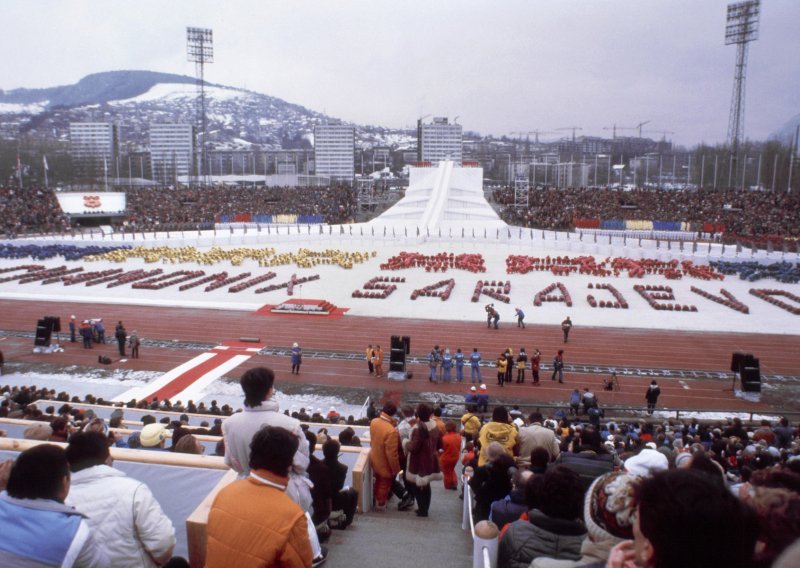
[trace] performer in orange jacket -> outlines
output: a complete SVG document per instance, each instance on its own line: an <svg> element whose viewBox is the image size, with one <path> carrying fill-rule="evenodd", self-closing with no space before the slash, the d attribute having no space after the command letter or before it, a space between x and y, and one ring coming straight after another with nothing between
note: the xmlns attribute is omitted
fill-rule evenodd
<svg viewBox="0 0 800 568"><path fill-rule="evenodd" d="M443 449L440 455L440 465L443 475L443 481L445 489L453 490L457 490L458 486L458 479L455 471L455 467L458 463L461 449L461 437L456 431L456 422L452 420L448 420L445 425L445 434L442 439L442 443Z"/></svg>

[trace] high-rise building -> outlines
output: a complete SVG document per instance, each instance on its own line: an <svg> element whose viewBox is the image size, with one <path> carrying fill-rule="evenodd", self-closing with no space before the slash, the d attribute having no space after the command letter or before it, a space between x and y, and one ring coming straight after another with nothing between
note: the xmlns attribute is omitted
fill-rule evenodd
<svg viewBox="0 0 800 568"><path fill-rule="evenodd" d="M83 122L79 123L71 123L69 127L70 137L70 150L78 177L99 178L116 175L116 163L119 153L119 126L111 123Z"/></svg>
<svg viewBox="0 0 800 568"><path fill-rule="evenodd" d="M194 127L190 124L162 123L150 123L150 155L152 175L155 180L163 184L176 184L179 177L186 177L191 175L194 161Z"/></svg>
<svg viewBox="0 0 800 568"><path fill-rule="evenodd" d="M334 181L352 183L355 173L355 130L354 126L342 124L338 122L330 122L316 125L314 129L314 144L315 172L317 176L329 176Z"/></svg>
<svg viewBox="0 0 800 568"><path fill-rule="evenodd" d="M430 162L434 164L444 160L451 160L457 163L462 162L462 126L458 124L450 124L446 117L434 117L431 123L425 124L421 118L418 122L418 162Z"/></svg>

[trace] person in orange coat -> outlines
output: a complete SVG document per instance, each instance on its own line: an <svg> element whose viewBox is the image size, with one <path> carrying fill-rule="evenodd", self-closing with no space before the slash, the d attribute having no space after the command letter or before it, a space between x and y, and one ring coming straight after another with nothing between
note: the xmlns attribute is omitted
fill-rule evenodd
<svg viewBox="0 0 800 568"><path fill-rule="evenodd" d="M448 420L445 425L446 432L442 439L443 450L440 454L440 465L443 475L443 481L445 489L452 490L457 490L458 486L458 480L455 469L459 459L461 448L461 437L456 431L457 427L456 422L452 420Z"/></svg>
<svg viewBox="0 0 800 568"><path fill-rule="evenodd" d="M267 426L255 433L251 446L249 478L235 481L221 490L214 500L208 516L206 553L206 568L230 566L279 566L293 568L306 568L312 566L312 552L305 513L285 492L288 482L288 474L300 440L293 433L283 428Z"/></svg>
<svg viewBox="0 0 800 568"><path fill-rule="evenodd" d="M383 371L383 352L380 345L377 345L374 351L374 369L376 377L382 377Z"/></svg>
<svg viewBox="0 0 800 568"><path fill-rule="evenodd" d="M386 510L386 506L393 481L401 469L399 457L399 435L395 427L394 417L397 412L397 406L393 401L388 401L384 404L381 414L370 422L370 460L375 478L374 491L374 496L376 504L375 510L381 512Z"/></svg>

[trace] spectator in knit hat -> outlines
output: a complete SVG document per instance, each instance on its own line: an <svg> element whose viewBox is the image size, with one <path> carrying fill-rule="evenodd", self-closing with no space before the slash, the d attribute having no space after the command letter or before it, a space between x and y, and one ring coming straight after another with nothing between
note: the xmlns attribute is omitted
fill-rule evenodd
<svg viewBox="0 0 800 568"><path fill-rule="evenodd" d="M72 483L67 502L89 517L89 527L94 531L109 558L109 566L120 567L153 567L164 563L170 559L176 541L174 528L147 486L141 482L112 467L106 436L99 432L83 432L72 435L67 451L67 455L72 473Z"/></svg>

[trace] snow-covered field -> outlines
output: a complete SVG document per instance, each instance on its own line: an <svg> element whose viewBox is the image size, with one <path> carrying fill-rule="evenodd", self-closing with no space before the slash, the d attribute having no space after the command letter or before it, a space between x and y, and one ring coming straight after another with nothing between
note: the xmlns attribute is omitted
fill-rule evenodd
<svg viewBox="0 0 800 568"><path fill-rule="evenodd" d="M521 307L526 314L526 322L556 324L569 315L577 326L591 326L800 335L800 317L750 294L751 289L778 289L800 295L800 285L779 283L768 279L750 283L731 275L720 281L707 281L685 276L679 280L668 280L659 274L631 279L624 272L618 277L598 277L573 273L565 276L544 272L506 275L506 258L511 255L576 257L592 253L554 242L506 243L463 242L409 244L387 242L376 238L311 236L295 242L252 231L244 235L240 228L237 234L222 232L216 237L159 238L158 245L169 241L172 246L198 246L198 250L209 251L212 242L222 249L238 247L275 248L277 254L297 253L300 247L316 251L331 249L370 253L375 250L376 256L349 269L323 264L305 269L292 264L261 269L255 260L245 259L240 266L232 266L228 260L215 265L146 263L137 257L123 263L78 261L66 262L60 258L34 262L49 267L83 267L86 272L117 268L126 270L162 268L165 273L181 270L203 270L208 275L225 271L231 276L250 272L253 277L273 271L277 277L237 293L229 293L227 286L205 293L203 285L181 292L176 285L160 290L137 290L128 285L116 287L53 284L0 282L0 297L44 301L69 301L229 309L254 311L266 304L279 304L290 298L285 288L257 295L254 291L261 286L286 282L292 277L319 275L319 279L295 287L294 298L324 299L349 310L348 315L475 321L484 318L483 306L492 301L499 310L502 323L512 321L515 307ZM381 270L380 265L404 250L429 255L445 252L479 254L485 259L486 273L478 274L456 269L442 273L416 268L395 271ZM677 304L697 306L697 312L656 311L633 288L637 285L670 285ZM376 276L405 278L387 299L353 298L352 293ZM483 295L477 303L470 300L478 280L511 282L508 305ZM612 300L610 293L587 288L598 283L612 283L629 304L629 309L591 308L586 295L593 294L597 300ZM539 307L533 305L534 296L550 284L561 282L572 296L573 306L567 307L564 302L545 302ZM691 285L718 296L722 287L750 308L747 315L691 292ZM411 298L411 291L451 278L456 283L447 302L435 297ZM665 259L662 252L641 249L628 251L640 257ZM0 259L0 269L31 263L35 261ZM125 244L152 246L156 242L139 239L133 243L129 236ZM594 253L599 263L608 257ZM113 244L94 240L91 244Z"/></svg>

